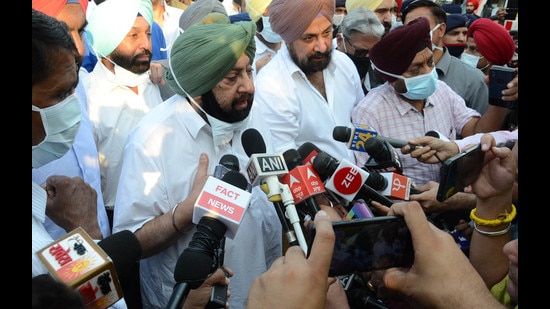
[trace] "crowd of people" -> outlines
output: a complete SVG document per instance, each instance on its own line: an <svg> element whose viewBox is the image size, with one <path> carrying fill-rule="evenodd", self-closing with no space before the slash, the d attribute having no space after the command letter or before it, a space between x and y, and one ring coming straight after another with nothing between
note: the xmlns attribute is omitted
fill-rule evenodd
<svg viewBox="0 0 550 309"><path fill-rule="evenodd" d="M415 258L411 268L388 268L360 274L380 305L389 308L518 308L518 92L517 33L504 28L505 7L498 1L492 1L494 15L474 14L480 11L478 0L465 0L452 7L430 0L249 0L237 1L201 0L190 1L142 0L32 0L32 252L33 308L53 308L64 303L74 309L86 307L78 294L46 276L49 272L36 253L79 226L97 242L123 230L133 232L143 252L122 283L123 298L110 306L116 309L164 309L170 304L177 281L174 272L180 256L198 234L194 211L196 202L224 155L236 157L240 171L251 184L254 176L246 171L251 155L245 132L254 129L262 135L265 153L281 153L311 143L330 156L363 167L371 154L351 150L348 144L332 139L335 126L370 125L382 136L406 141L408 145L395 150L404 172L418 193L387 206L371 200L367 204L376 215L403 215L412 237ZM331 221L344 220L349 202L326 193L314 196L320 211L301 223L305 236L312 224L317 232L309 254L285 241L284 219L263 186L250 187L251 199L236 234L223 239L223 266L208 273L185 298L181 308L206 308L214 285L228 286L226 308L357 308L341 279L327 276L336 240ZM477 179L462 191L442 202L437 200L441 163L473 144L481 144L485 163ZM507 66L515 69L515 78L507 82L500 98L488 98L491 66ZM444 216L448 229L462 232L469 241L468 253L463 252L448 231L432 218Z"/></svg>

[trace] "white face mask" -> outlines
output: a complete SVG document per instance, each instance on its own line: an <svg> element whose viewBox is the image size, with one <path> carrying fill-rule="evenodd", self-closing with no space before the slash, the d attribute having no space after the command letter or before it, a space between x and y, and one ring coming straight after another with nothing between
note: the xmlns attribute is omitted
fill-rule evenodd
<svg viewBox="0 0 550 309"><path fill-rule="evenodd" d="M32 105L32 110L40 113L43 125L46 135L43 141L32 147L32 168L38 168L65 155L69 150L80 127L81 115L80 104L76 93L73 93L58 104L42 109Z"/></svg>
<svg viewBox="0 0 550 309"><path fill-rule="evenodd" d="M115 80L118 84L130 87L134 87L142 85L148 81L149 77L148 73L136 74L122 67L111 61L114 65L115 76Z"/></svg>
<svg viewBox="0 0 550 309"><path fill-rule="evenodd" d="M280 35L272 31L270 23L269 20L269 16L262 16L263 28L263 29L260 33L264 39L268 42L273 43L278 43L282 41L282 39Z"/></svg>
<svg viewBox="0 0 550 309"><path fill-rule="evenodd" d="M474 55L465 52L461 54L460 59L463 62L474 68L477 68L478 62L482 57Z"/></svg>
<svg viewBox="0 0 550 309"><path fill-rule="evenodd" d="M194 105L205 114L211 127L212 131L214 145L217 153L219 152L219 146L227 144L232 140L235 133L237 131L243 130L248 125L249 116L243 120L239 122L229 123L222 121L212 116L205 112L202 108L193 98L189 97L190 101Z"/></svg>
<svg viewBox="0 0 550 309"><path fill-rule="evenodd" d="M430 40L432 43L432 50L439 49L439 50L443 50L443 48L441 47L439 47L433 43L433 32L438 29L441 25L441 23L437 24L430 32Z"/></svg>
<svg viewBox="0 0 550 309"><path fill-rule="evenodd" d="M336 14L334 15L333 16L333 25L338 26L341 24L344 18L345 14Z"/></svg>

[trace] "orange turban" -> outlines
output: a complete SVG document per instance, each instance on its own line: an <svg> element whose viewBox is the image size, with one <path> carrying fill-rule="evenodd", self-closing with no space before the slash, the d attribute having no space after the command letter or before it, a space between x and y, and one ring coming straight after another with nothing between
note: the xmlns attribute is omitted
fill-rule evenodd
<svg viewBox="0 0 550 309"><path fill-rule="evenodd" d="M331 23L335 12L335 0L273 0L268 8L270 18L269 20L273 31L281 36L286 43L290 43L298 39L315 19L322 15L328 19Z"/></svg>
<svg viewBox="0 0 550 309"><path fill-rule="evenodd" d="M50 16L55 18L61 11L66 4L75 3L79 3L82 8L85 14L88 4L88 0L32 0L32 8L33 8Z"/></svg>

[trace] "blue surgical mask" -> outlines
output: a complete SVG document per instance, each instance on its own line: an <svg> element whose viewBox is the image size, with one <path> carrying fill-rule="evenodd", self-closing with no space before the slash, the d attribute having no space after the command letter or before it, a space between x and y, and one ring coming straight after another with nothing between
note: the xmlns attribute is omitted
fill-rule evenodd
<svg viewBox="0 0 550 309"><path fill-rule="evenodd" d="M32 168L38 168L65 155L71 147L80 127L81 115L80 103L75 92L60 102L52 106L45 108L40 108L32 105L32 110L40 113L46 136L42 142L32 147Z"/></svg>
<svg viewBox="0 0 550 309"><path fill-rule="evenodd" d="M460 59L463 62L474 68L477 68L478 62L482 57L466 53L465 52L461 54Z"/></svg>
<svg viewBox="0 0 550 309"><path fill-rule="evenodd" d="M268 42L273 43L278 43L282 41L282 39L280 35L272 31L270 23L269 20L269 16L262 16L263 28L263 29L260 33L264 39Z"/></svg>
<svg viewBox="0 0 550 309"><path fill-rule="evenodd" d="M421 100L425 99L434 93L437 86L438 76L435 66L430 73L428 73L412 77L405 77L386 72L377 68L374 64L371 63L372 67L377 70L384 74L397 78L404 80L407 91L406 93L399 93L410 100Z"/></svg>

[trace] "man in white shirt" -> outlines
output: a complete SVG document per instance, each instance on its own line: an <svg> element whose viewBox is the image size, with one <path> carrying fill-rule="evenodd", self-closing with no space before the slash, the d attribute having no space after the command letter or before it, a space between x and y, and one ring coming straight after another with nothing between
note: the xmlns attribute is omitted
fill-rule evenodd
<svg viewBox="0 0 550 309"><path fill-rule="evenodd" d="M183 32L173 46L166 78L168 84L176 94L150 111L132 131L125 149L114 216L113 231L132 230L142 245L144 253L140 266L143 303L144 308L165 309L175 284L174 273L176 263L183 250L187 248L196 230L192 220L194 205L208 174L212 174L222 155L231 154L238 158L241 171L245 170L249 158L242 143L241 136L246 129L255 128L262 134L268 153L273 152L269 131L262 116L253 104L254 90L251 65L254 59L255 46L254 42L255 26L253 22L238 22L230 25L228 16L218 13L212 13L203 19L209 24L197 23ZM231 295L228 301L231 308L245 308L249 287L257 276L266 271L274 260L282 254L281 224L272 203L268 201L264 192L257 186L252 189L252 200L244 215L234 238L227 238L225 244L225 263L233 272L229 289Z"/></svg>
<svg viewBox="0 0 550 309"><path fill-rule="evenodd" d="M332 139L332 132L335 126L350 126L352 108L364 97L357 69L351 60L343 53L332 48L332 19L334 15L335 5L333 0L311 0L305 1L273 0L268 8L272 30L283 38L284 43L275 57L259 72L255 81L256 89L255 101L267 116L265 120L273 136L276 151L283 152L289 149L295 149L306 142L311 142L322 150L339 159L343 158L355 162L354 156L344 143Z"/></svg>
<svg viewBox="0 0 550 309"><path fill-rule="evenodd" d="M105 1L98 5L88 19L87 35L93 51L99 59L94 69L89 76L88 99L89 114L99 155L102 191L107 212L111 215L114 208L123 151L127 136L141 118L152 108L162 102L159 87L150 80L148 72L152 55L151 28L153 21L152 6L150 0L132 0L130 1Z"/></svg>

